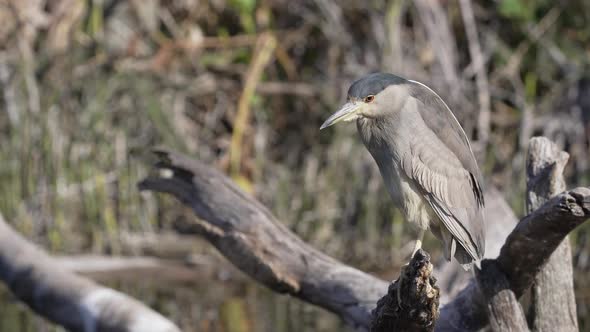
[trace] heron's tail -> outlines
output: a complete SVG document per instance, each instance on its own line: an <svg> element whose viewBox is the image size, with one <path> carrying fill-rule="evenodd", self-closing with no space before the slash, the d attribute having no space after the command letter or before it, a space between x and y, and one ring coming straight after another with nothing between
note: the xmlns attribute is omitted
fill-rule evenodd
<svg viewBox="0 0 590 332"><path fill-rule="evenodd" d="M449 234L450 238L450 245L445 245L445 255L448 261L451 261L451 258L454 256L457 261L462 267L466 271L471 270L474 263L479 267L480 261L475 259L458 243L456 239Z"/></svg>
<svg viewBox="0 0 590 332"><path fill-rule="evenodd" d="M443 242L443 249L446 260L450 262L453 256L461 266L467 271L471 270L474 263L479 267L480 261L479 259L474 259L462 246L454 237L448 230L442 227L433 227L431 224L431 229L434 235L438 238Z"/></svg>
<svg viewBox="0 0 590 332"><path fill-rule="evenodd" d="M465 271L468 271L472 269L474 263L479 266L480 261L478 259L477 261L473 259L461 245L458 245L454 256L457 261L462 267Z"/></svg>

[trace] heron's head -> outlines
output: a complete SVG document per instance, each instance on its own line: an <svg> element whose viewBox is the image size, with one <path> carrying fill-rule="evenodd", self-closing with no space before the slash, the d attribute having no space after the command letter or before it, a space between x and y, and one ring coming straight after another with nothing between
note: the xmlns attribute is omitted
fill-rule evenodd
<svg viewBox="0 0 590 332"><path fill-rule="evenodd" d="M391 74L383 73L375 73L364 77L354 82L350 87L348 91L347 102L336 112L331 115L322 125L319 129L323 129L341 121L350 121L358 119L375 119L387 117L401 109L408 95L407 84L409 81L400 77Z"/></svg>

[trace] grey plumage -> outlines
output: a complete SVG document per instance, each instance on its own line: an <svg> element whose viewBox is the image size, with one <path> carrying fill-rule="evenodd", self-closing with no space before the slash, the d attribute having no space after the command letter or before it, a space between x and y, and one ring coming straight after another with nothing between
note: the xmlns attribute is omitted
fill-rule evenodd
<svg viewBox="0 0 590 332"><path fill-rule="evenodd" d="M437 133L437 137L453 154L461 163L462 168L446 169L447 183L447 196L441 195L433 195L434 202L432 204L440 205L440 209L450 212L450 217L454 219L464 228L475 245L470 254L475 260L483 258L485 246L483 211L484 207L483 184L482 176L468 141L466 135L451 111L438 95L429 88L417 82L413 82L410 89L410 95L422 103L417 108L424 122L431 131ZM443 163L445 158L439 158L428 166L430 173L443 169L439 163L437 167L436 162ZM463 231L451 231L455 237ZM440 218L448 216L437 212Z"/></svg>
<svg viewBox="0 0 590 332"><path fill-rule="evenodd" d="M448 107L436 93L421 83L401 78L391 74L378 73L370 75L353 83L348 92L349 104L360 105L354 111L346 110L347 114L334 115L322 127L333 124L341 118L347 120L356 119L359 134L378 165L389 192L408 220L422 229L431 228L436 237L443 241L446 259L450 260L453 256L466 268L483 258L485 245L484 233L482 177L465 133Z"/></svg>

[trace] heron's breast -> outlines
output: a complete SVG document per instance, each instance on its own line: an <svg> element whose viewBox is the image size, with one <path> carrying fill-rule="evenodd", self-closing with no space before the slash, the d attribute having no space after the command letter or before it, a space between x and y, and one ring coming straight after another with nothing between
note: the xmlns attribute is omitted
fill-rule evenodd
<svg viewBox="0 0 590 332"><path fill-rule="evenodd" d="M396 162L385 164L378 162L386 187L395 205L400 209L403 214L405 219L414 226L420 229L428 229L431 222L435 222L438 220L436 215L413 181L406 176L404 172L400 172Z"/></svg>
<svg viewBox="0 0 590 332"><path fill-rule="evenodd" d="M416 227L426 230L432 222L436 222L438 218L430 206L430 205L416 186L406 175L401 173L399 191L402 197L400 207L407 221Z"/></svg>

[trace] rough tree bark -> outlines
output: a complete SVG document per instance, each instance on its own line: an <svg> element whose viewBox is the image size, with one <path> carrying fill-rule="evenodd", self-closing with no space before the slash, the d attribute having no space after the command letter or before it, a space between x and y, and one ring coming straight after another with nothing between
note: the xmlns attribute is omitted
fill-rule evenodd
<svg viewBox="0 0 590 332"><path fill-rule="evenodd" d="M521 220L506 240L496 261L499 268L503 272L510 284L511 289L518 299L531 285L535 275L539 272L551 255L567 234L590 217L590 188L581 187L561 193ZM476 331L485 326L488 322L485 303L482 299L481 291L472 280L449 304L441 308L441 315L437 323L436 331Z"/></svg>
<svg viewBox="0 0 590 332"><path fill-rule="evenodd" d="M506 331L515 332L525 332L529 330L523 310L514 293L510 288L510 284L503 272L499 269L497 261L487 259L482 262L481 270L476 270L476 276L479 286L484 296L491 328L495 332L502 332Z"/></svg>
<svg viewBox="0 0 590 332"><path fill-rule="evenodd" d="M532 304L530 309L533 331L578 331L573 284L573 270L571 262L571 252L567 236L551 256L544 268L535 277L532 289ZM560 150L554 143L543 137L535 137L530 140L527 161L527 185L526 204L528 213L532 213L544 203L553 196L565 190L565 181L563 175L563 171L568 159L568 154ZM528 331L528 326L522 308L503 273L494 261L485 261L477 277L486 299L491 328L495 331ZM490 279L495 281L490 285Z"/></svg>
<svg viewBox="0 0 590 332"><path fill-rule="evenodd" d="M200 234L213 244L232 263L259 282L280 293L287 293L336 313L352 326L369 327L370 313L381 296L387 293L388 285L385 281L343 264L336 260L309 246L293 233L282 223L277 221L268 210L251 196L241 191L229 178L213 168L179 154L160 150L155 153L161 158L157 165L161 172L140 182L139 189L150 189L170 193L187 205L202 219L195 219L194 223L186 225L182 232Z"/></svg>
<svg viewBox="0 0 590 332"><path fill-rule="evenodd" d="M573 271L570 242L567 236L557 248L541 271L536 276L532 288L530 313L532 322L532 331L549 332L555 331L570 332L578 331L578 327L573 280ZM563 171L569 157L567 153L560 150L553 142L543 137L535 137L530 140L527 162L527 190L526 205L527 213L531 213L552 197L565 190L566 186Z"/></svg>
<svg viewBox="0 0 590 332"><path fill-rule="evenodd" d="M389 286L388 293L377 302L377 306L372 312L370 331L375 332L407 331L422 332L430 332L434 330L435 323L439 313L439 305L440 293L439 288L435 285L436 279L432 276L433 266L430 262L430 255L421 249L415 253L410 262L401 272L403 276Z"/></svg>
<svg viewBox="0 0 590 332"><path fill-rule="evenodd" d="M139 183L139 189L169 193L191 208L197 217L188 231L201 234L235 265L259 282L276 291L289 294L327 309L337 314L348 323L361 329L368 329L370 324L370 312L382 295L387 293L387 283L363 272L341 263L310 247L274 218L270 212L253 198L240 190L224 175L198 161L165 149L154 151L160 160L155 166L159 171ZM530 286L534 277L568 233L581 224L590 216L590 188L577 188L558 195L521 220L506 240L495 263L504 274L517 298ZM440 316L436 324L435 331L476 331L488 324L487 307L482 292L473 279L453 300L441 308Z"/></svg>
<svg viewBox="0 0 590 332"><path fill-rule="evenodd" d="M29 243L9 226L0 215L0 278L14 294L18 298L39 314L71 331L140 332L179 332L178 327L158 313L152 310L133 298L98 284L59 267L58 263L37 247Z"/></svg>

